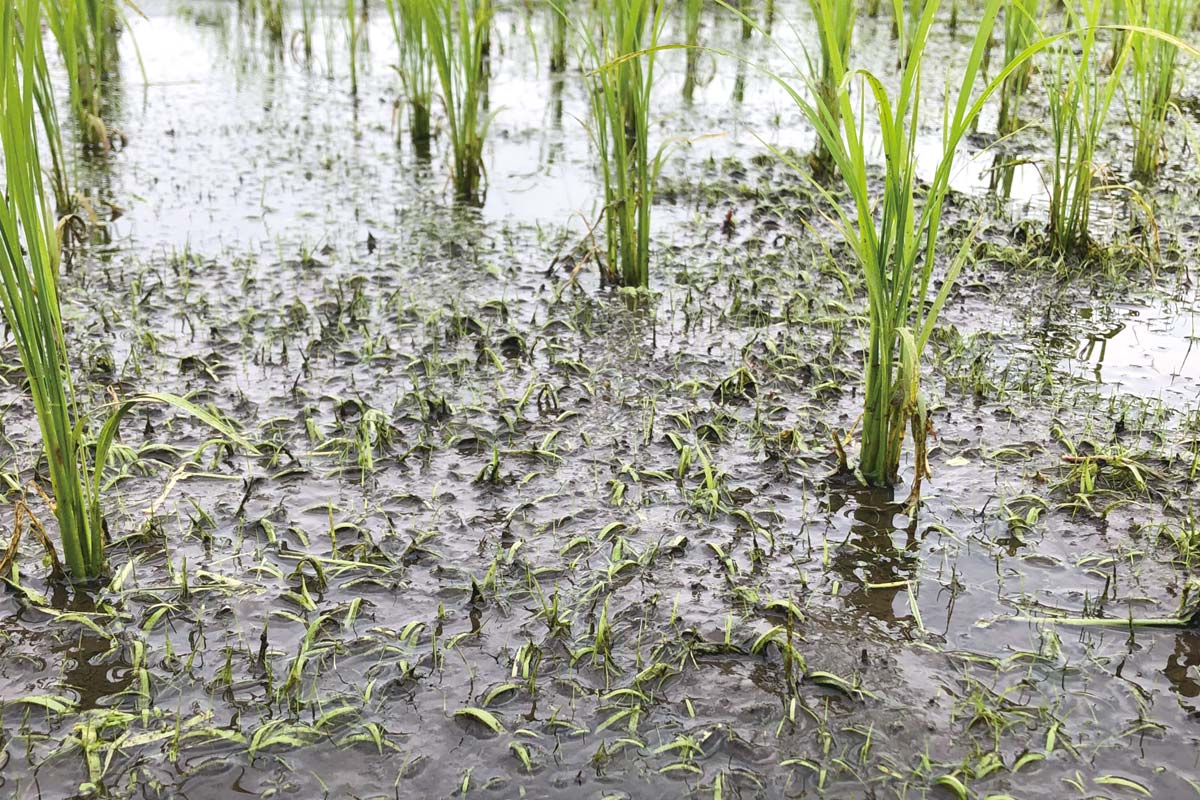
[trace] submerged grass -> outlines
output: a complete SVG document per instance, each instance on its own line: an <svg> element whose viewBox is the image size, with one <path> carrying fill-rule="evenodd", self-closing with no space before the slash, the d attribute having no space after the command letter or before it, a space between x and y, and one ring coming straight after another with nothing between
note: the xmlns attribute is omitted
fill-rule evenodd
<svg viewBox="0 0 1200 800"><path fill-rule="evenodd" d="M590 135L596 148L603 178L606 255L605 271L608 281L630 287L649 287L650 223L655 187L661 169L663 148L651 155L649 135L656 51L667 17L665 0L599 0L583 24L575 23L583 60L588 66L587 80L591 105Z"/></svg>
<svg viewBox="0 0 1200 800"><path fill-rule="evenodd" d="M492 0L416 0L422 15L425 34L440 87L442 103L446 117L453 164L453 181L456 197L462 202L475 203L481 202L485 181L483 146L492 117L486 110L489 75L487 60L494 9Z"/></svg>

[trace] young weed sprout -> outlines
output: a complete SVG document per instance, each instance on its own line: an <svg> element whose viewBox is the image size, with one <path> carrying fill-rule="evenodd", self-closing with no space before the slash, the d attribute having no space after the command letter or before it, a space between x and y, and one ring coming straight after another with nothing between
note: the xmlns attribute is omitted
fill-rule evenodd
<svg viewBox="0 0 1200 800"><path fill-rule="evenodd" d="M16 9L0 14L0 142L4 163L5 193L0 209L0 302L27 378L42 439L64 557L73 578L84 581L98 576L105 565L101 500L102 473L121 420L136 403L164 402L178 407L242 443L248 444L211 414L176 396L142 394L111 409L95 440L89 434L86 417L79 412L68 363L58 296L59 241L44 189L38 143L36 101L37 63L42 57L40 36L17 36L17 13L21 32L37 32L40 28L40 0L18 0ZM94 446L94 466L89 466L89 450Z"/></svg>
<svg viewBox="0 0 1200 800"><path fill-rule="evenodd" d="M426 38L440 87L443 108L446 116L453 163L453 181L456 197L462 202L475 203L481 202L484 183L483 144L493 115L485 112L489 74L486 62L493 14L492 0L413 0L422 13Z"/></svg>
<svg viewBox="0 0 1200 800"><path fill-rule="evenodd" d="M605 279L622 286L646 288L649 284L650 219L655 187L662 165L663 147L651 155L649 137L652 86L654 81L655 50L666 21L666 0L597 0L591 18L576 28L584 62L588 65L587 81L592 105L590 131L601 167L604 191L603 215L606 238Z"/></svg>
<svg viewBox="0 0 1200 800"><path fill-rule="evenodd" d="M387 6L399 53L399 63L396 68L401 80L409 109L410 123L410 137L416 151L424 156L428 155L431 135L430 116L433 94L433 61L422 10L425 0L387 0Z"/></svg>
<svg viewBox="0 0 1200 800"><path fill-rule="evenodd" d="M920 129L921 62L929 33L939 6L938 0L927 0L914 18L906 48L908 55L897 91L890 94L878 77L863 70L858 81L850 81L833 25L823 25L823 50L829 54L829 72L810 77L811 87L797 87L777 77L817 132L854 206L845 210L830 190L814 182L825 197L864 274L868 292L869 320L859 473L862 480L876 486L892 486L898 478L902 445L910 425L915 445L913 501L919 497L920 482L927 471L925 444L928 429L927 404L920 385L920 359L942 309L968 256L966 243L950 263L934 298L929 298L939 246L941 217L957 149L984 103L1006 77L1045 43L1038 43L1012 61L973 98L994 24L1004 0L987 0L959 85L948 94L942 132L942 154L928 183L918 179L915 137ZM880 189L867 162L867 145L862 136L870 114L884 153L883 185ZM838 89L832 96L818 89L825 79ZM826 19L833 19L833 0L823 0ZM852 85L861 89L865 99L851 99Z"/></svg>

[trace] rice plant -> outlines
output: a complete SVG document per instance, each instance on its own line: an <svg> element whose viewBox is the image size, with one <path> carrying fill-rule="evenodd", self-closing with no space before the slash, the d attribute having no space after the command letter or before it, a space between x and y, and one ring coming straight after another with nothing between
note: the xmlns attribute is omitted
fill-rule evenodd
<svg viewBox="0 0 1200 800"><path fill-rule="evenodd" d="M351 89L351 95L358 96L358 48L360 32L358 14L355 0L344 0L343 9L348 43Z"/></svg>
<svg viewBox="0 0 1200 800"><path fill-rule="evenodd" d="M942 152L928 181L918 177L915 137L921 129L921 65L929 33L939 6L938 0L926 0L915 14L907 47L909 54L896 91L889 92L875 75L861 70L858 81L851 80L839 49L831 46L831 84L839 89L831 99L812 86L795 86L777 77L820 137L853 204L845 209L831 190L814 180L813 185L826 197L835 223L854 252L864 276L868 295L868 335L859 474L869 485L890 486L897 480L903 442L910 427L915 447L913 501L919 496L920 483L928 471L925 446L928 428L927 402L921 389L920 359L942 309L968 257L968 241L951 260L935 294L930 296L939 249L942 214L958 147L990 94L1023 62L1046 44L1036 42L977 92L984 57L1003 0L986 0L968 59L956 85L947 85L947 106L941 121ZM869 118L884 154L882 188L869 167L864 133ZM851 97L851 83L861 89L861 99ZM833 30L827 26L824 36L832 46ZM823 76L813 75L811 84L820 84ZM833 15L832 4L824 12Z"/></svg>
<svg viewBox="0 0 1200 800"><path fill-rule="evenodd" d="M754 0L740 0L741 37L744 41L750 39L755 26L752 16Z"/></svg>
<svg viewBox="0 0 1200 800"><path fill-rule="evenodd" d="M1089 226L1093 186L1101 170L1096 160L1097 146L1114 97L1124 75L1124 67L1130 51L1128 37L1107 76L1097 37L1104 0L1083 0L1081 9L1067 7L1068 26L1079 28L1073 46L1059 46L1052 68L1046 70L1048 108L1053 144L1051 171L1048 233L1052 250L1061 255L1083 253L1089 245Z"/></svg>
<svg viewBox="0 0 1200 800"><path fill-rule="evenodd" d="M108 130L103 120L105 84L115 68L117 56L116 35L118 29L119 15L115 0L59 0L45 3L47 25L57 42L68 77L71 107L79 123L80 134L85 144L98 149L107 149L109 145Z"/></svg>
<svg viewBox="0 0 1200 800"><path fill-rule="evenodd" d="M32 54L30 79L33 83L33 92L51 168L49 174L57 215L61 219L72 216L77 206L77 195L72 187L68 172L56 102L43 47L38 46ZM33 33L40 37L40 30ZM22 29L19 35L26 35Z"/></svg>
<svg viewBox="0 0 1200 800"><path fill-rule="evenodd" d="M387 6L399 53L399 64L395 67L400 76L409 110L410 124L409 128L411 141L418 153L428 154L431 135L431 111L433 100L433 57L421 8L425 0L387 0Z"/></svg>
<svg viewBox="0 0 1200 800"><path fill-rule="evenodd" d="M567 59L566 47L567 43L567 28L565 15L560 13L552 5L550 14L551 34L551 47L549 63L550 74L557 74L565 71ZM561 0L565 4L568 0Z"/></svg>
<svg viewBox="0 0 1200 800"><path fill-rule="evenodd" d="M809 62L809 71L815 74L815 91L820 95L819 102L831 114L833 125L839 124L840 107L837 101L842 75L846 72L857 12L857 4L838 0L807 0L816 24L820 55L819 67ZM812 158L814 169L819 173L827 173L833 166L833 155L819 136Z"/></svg>
<svg viewBox="0 0 1200 800"><path fill-rule="evenodd" d="M493 115L486 113L488 70L486 62L493 14L492 0L416 0L423 16L426 35L440 89L450 142L453 165L453 183L458 199L467 202L480 202L484 183L483 144Z"/></svg>
<svg viewBox="0 0 1200 800"><path fill-rule="evenodd" d="M685 77L683 87L683 97L688 103L692 101L697 80L700 54L699 43L699 35L703 0L684 0L684 34L685 44L687 48L685 56Z"/></svg>
<svg viewBox="0 0 1200 800"><path fill-rule="evenodd" d="M630 287L649 287L650 211L662 161L663 148L651 153L649 138L652 93L657 45L666 21L666 0L597 0L590 19L575 26L583 60L588 66L587 78L592 110L589 128L602 173L604 197L605 262L602 268L608 281Z"/></svg>
<svg viewBox="0 0 1200 800"><path fill-rule="evenodd" d="M0 14L0 149L3 153L5 189L0 206L0 301L30 389L39 426L64 558L73 578L84 581L99 576L104 566L103 520L101 502L102 473L121 420L137 402L167 402L241 440L224 423L183 399L167 395L145 395L133 398L109 411L94 442L89 435L88 417L79 410L68 364L58 293L60 247L44 189L37 126L37 62L42 57L40 36L27 34L40 30L41 0L15 0L13 10ZM26 36L17 35L17 13ZM95 451L89 466L89 449Z"/></svg>
<svg viewBox="0 0 1200 800"><path fill-rule="evenodd" d="M272 43L277 45L282 43L284 23L283 0L261 0L263 28Z"/></svg>
<svg viewBox="0 0 1200 800"><path fill-rule="evenodd" d="M1009 64L1039 37L1041 0L1007 0L1004 15L1004 64ZM1030 61L1025 61L1018 66L1001 87L998 132L1003 137L1015 132L1019 125L1019 110L1020 100L1028 89L1034 64Z"/></svg>
<svg viewBox="0 0 1200 800"><path fill-rule="evenodd" d="M306 61L311 61L313 49L313 33L316 22L316 0L300 0L300 12L301 23L300 36L302 40L303 51Z"/></svg>
<svg viewBox="0 0 1200 800"><path fill-rule="evenodd" d="M1144 181L1153 180L1164 159L1163 137L1168 113L1178 84L1176 64L1179 54L1179 48L1169 40L1134 31L1131 38L1130 55L1133 107L1128 110L1133 117L1134 153L1133 176ZM1180 36L1197 8L1196 0L1126 0L1129 25L1154 29L1175 37Z"/></svg>

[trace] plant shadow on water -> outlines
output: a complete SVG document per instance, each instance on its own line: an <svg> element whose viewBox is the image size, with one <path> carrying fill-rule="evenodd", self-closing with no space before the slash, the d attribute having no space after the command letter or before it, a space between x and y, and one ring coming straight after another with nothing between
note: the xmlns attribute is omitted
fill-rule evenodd
<svg viewBox="0 0 1200 800"><path fill-rule="evenodd" d="M892 491L878 488L857 488L843 493L831 491L826 500L830 513L844 512L850 516L849 537L837 543L829 565L831 570L841 576L849 588L840 596L848 607L899 629L910 629L916 622L911 615L897 616L898 602L903 596L903 605L907 608L909 582L916 579L921 557L916 541L918 521L908 516L903 503L896 502Z"/></svg>

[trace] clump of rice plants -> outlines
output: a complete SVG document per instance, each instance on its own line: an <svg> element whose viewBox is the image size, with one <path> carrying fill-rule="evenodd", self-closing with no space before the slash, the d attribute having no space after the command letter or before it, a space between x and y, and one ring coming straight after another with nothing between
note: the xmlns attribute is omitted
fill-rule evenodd
<svg viewBox="0 0 1200 800"><path fill-rule="evenodd" d="M841 78L846 72L857 12L857 3L836 0L808 0L810 9L815 19L819 43L820 59L819 66L809 63L809 69L814 75L815 90L820 96L820 104L831 116L831 123L836 127L840 122L840 106L837 101ZM815 170L820 173L828 173L833 167L832 154L819 136L812 159Z"/></svg>
<svg viewBox="0 0 1200 800"><path fill-rule="evenodd" d="M428 155L431 135L431 111L433 99L433 60L423 14L421 10L424 0L387 0L387 6L399 52L399 62L396 68L401 80L409 110L409 129L411 141L418 153Z"/></svg>
<svg viewBox="0 0 1200 800"><path fill-rule="evenodd" d="M1167 117L1177 85L1176 63L1180 51L1176 44L1166 39L1134 31L1130 39L1131 93L1137 108L1130 108L1134 138L1134 177L1144 181L1153 180L1164 160L1163 138ZM1129 25L1153 29L1178 38L1197 10L1196 0L1125 0Z"/></svg>
<svg viewBox="0 0 1200 800"><path fill-rule="evenodd" d="M117 57L116 37L120 16L115 0L57 0L45 3L47 24L58 45L68 77L71 107L79 123L80 134L85 144L98 149L107 149L109 145L108 131L103 119L106 80L114 73Z"/></svg>
<svg viewBox="0 0 1200 800"><path fill-rule="evenodd" d="M956 92L950 85L942 125L942 153L928 182L918 179L915 139L921 124L921 63L939 1L927 0L914 18L906 48L909 53L896 92L889 92L877 77L863 70L854 82L839 59L830 60L835 67L829 81L838 89L831 97L813 87L795 86L777 77L821 139L853 204L846 210L829 189L814 180L863 271L868 295L868 336L864 403L858 473L863 481L876 486L892 486L897 481L905 432L910 428L915 446L913 500L918 497L921 480L928 472L925 445L929 423L926 400L921 388L920 359L943 307L968 257L968 241L950 262L935 295L930 296L939 248L942 214L957 149L986 100L1014 70L1044 44L1038 42L1007 65L981 92L976 90L994 24L1004 0L987 0ZM867 163L868 147L862 135L870 117L884 154L882 188ZM863 99L852 99L851 83L863 91Z"/></svg>
<svg viewBox="0 0 1200 800"><path fill-rule="evenodd" d="M94 441L89 432L88 417L79 410L69 368L58 293L60 245L44 189L37 126L37 61L42 58L40 36L30 34L40 30L41 0L16 0L15 7L0 14L0 149L3 153L5 192L0 201L0 302L29 386L40 431L63 554L73 579L94 579L105 567L101 499L102 475L120 421L136 403L152 401L172 404L244 442L216 417L181 398L168 395L141 395L110 409ZM17 14L25 36L17 35Z"/></svg>
<svg viewBox="0 0 1200 800"><path fill-rule="evenodd" d="M483 144L493 115L486 112L488 74L487 59L493 13L492 0L416 0L423 16L426 38L438 80L449 136L453 166L453 183L457 199L475 204L481 200L484 183Z"/></svg>
<svg viewBox="0 0 1200 800"><path fill-rule="evenodd" d="M604 191L603 217L606 243L605 278L614 284L644 288L649 286L650 219L655 187L661 168L663 148L651 153L649 135L656 49L666 21L666 0L597 0L591 17L576 26L584 61L591 67L587 74L592 110L589 128L601 168Z"/></svg>
<svg viewBox="0 0 1200 800"><path fill-rule="evenodd" d="M1125 64L1130 51L1128 37L1106 75L1097 37L1100 29L1103 0L1084 0L1080 9L1067 6L1068 25L1078 28L1078 36L1059 45L1052 66L1046 70L1047 95L1053 150L1051 169L1048 234L1052 250L1060 255L1085 253L1090 243L1089 230L1092 193L1100 167L1095 160L1098 142L1114 97L1123 77Z"/></svg>

